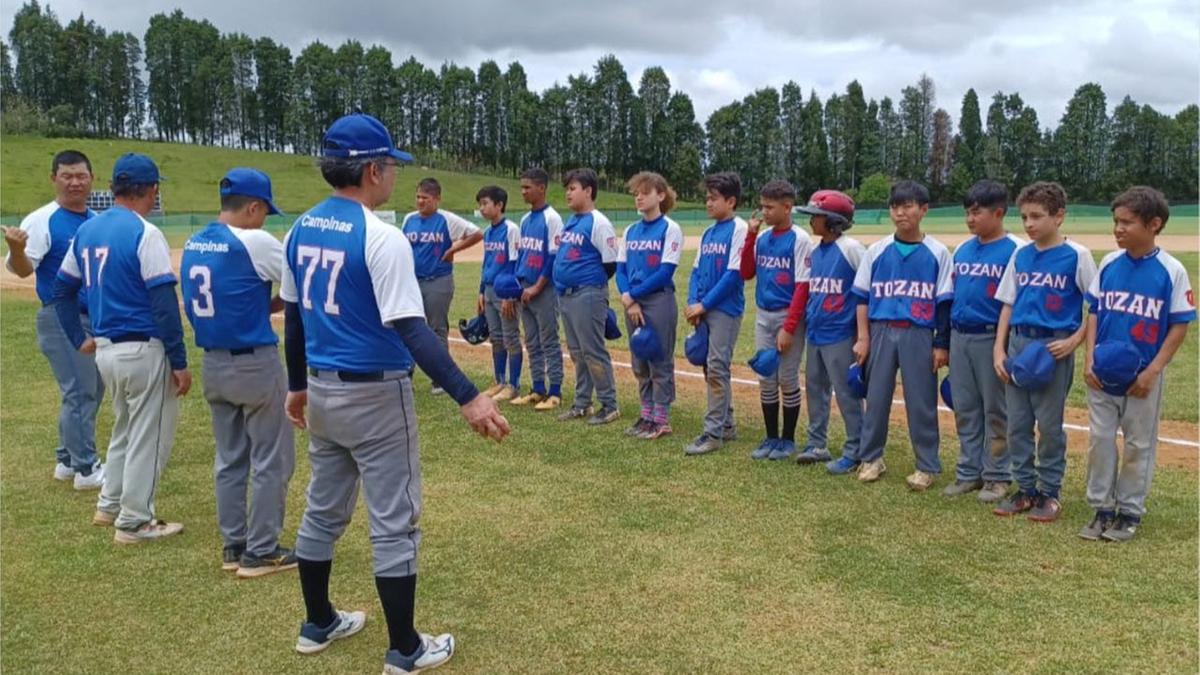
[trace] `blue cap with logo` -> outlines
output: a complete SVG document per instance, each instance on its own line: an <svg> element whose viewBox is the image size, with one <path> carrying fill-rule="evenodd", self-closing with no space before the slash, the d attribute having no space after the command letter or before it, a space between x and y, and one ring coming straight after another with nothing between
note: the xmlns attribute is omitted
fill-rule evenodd
<svg viewBox="0 0 1200 675"><path fill-rule="evenodd" d="M1021 388L1032 390L1040 390L1049 385L1053 378L1055 366L1055 359L1044 343L1036 340L1028 343L1024 349L1015 357L1007 358L1004 365L1014 385Z"/></svg>
<svg viewBox="0 0 1200 675"><path fill-rule="evenodd" d="M695 366L702 366L706 365L709 345L708 327L706 323L700 323L695 329L693 333L686 338L684 343L685 355L689 363Z"/></svg>
<svg viewBox="0 0 1200 675"><path fill-rule="evenodd" d="M660 361L664 356L661 343L657 333L650 324L646 323L634 330L629 339L630 349L633 355L642 361Z"/></svg>
<svg viewBox="0 0 1200 675"><path fill-rule="evenodd" d="M271 182L268 176L264 172L251 168L239 168L230 169L220 182L219 187L221 197L237 195L259 199L267 203L269 215L277 215L282 213L273 202Z"/></svg>
<svg viewBox="0 0 1200 675"><path fill-rule="evenodd" d="M338 118L327 130L322 141L322 155L326 157L360 158L365 159L384 157L391 157L402 162L413 162L413 157L409 153L396 149L389 133L384 125L376 118L363 113L355 113Z"/></svg>
<svg viewBox="0 0 1200 675"><path fill-rule="evenodd" d="M1115 396L1124 396L1145 366L1142 356L1138 349L1130 343L1108 339L1095 346L1092 371L1101 384L1104 391Z"/></svg>
<svg viewBox="0 0 1200 675"><path fill-rule="evenodd" d="M157 166L152 159L145 155L134 153L126 153L117 159L113 167L112 182L135 185L148 185L160 183L162 179Z"/></svg>
<svg viewBox="0 0 1200 675"><path fill-rule="evenodd" d="M949 377L947 377L942 380L940 387L940 394L943 401L950 410L954 410L954 405L953 401L951 385Z"/></svg>
<svg viewBox="0 0 1200 675"><path fill-rule="evenodd" d="M771 377L778 371L780 356L778 350L774 348L765 348L760 350L749 360L748 364L755 373L763 377Z"/></svg>
<svg viewBox="0 0 1200 675"><path fill-rule="evenodd" d="M499 298L507 300L519 299L524 290L514 274L508 273L501 273L496 276L493 283L494 291Z"/></svg>
<svg viewBox="0 0 1200 675"><path fill-rule="evenodd" d="M619 339L622 335L617 322L617 318L613 309L609 308L606 313L605 332L605 338L608 340L612 340Z"/></svg>
<svg viewBox="0 0 1200 675"><path fill-rule="evenodd" d="M847 373L847 384L854 396L861 399L867 397L867 385L864 369L857 363L852 363L849 367Z"/></svg>

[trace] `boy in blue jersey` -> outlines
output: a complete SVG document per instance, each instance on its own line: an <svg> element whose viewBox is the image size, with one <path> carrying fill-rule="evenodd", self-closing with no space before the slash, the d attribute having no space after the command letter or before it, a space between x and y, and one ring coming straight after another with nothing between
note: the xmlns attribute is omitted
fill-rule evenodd
<svg viewBox="0 0 1200 675"><path fill-rule="evenodd" d="M954 300L951 312L950 382L953 393L955 421L960 444L960 453L956 468L956 480L945 488L942 494L951 498L979 490L978 500L987 504L1005 498L1011 482L1011 472L1007 449L1007 425L1004 384L997 376L992 364L992 356L1002 303L994 297L1008 260L1022 240L1004 231L1004 221L1008 200L1007 186L992 180L981 180L968 189L963 201L968 228L973 236L956 248L954 255Z"/></svg>
<svg viewBox="0 0 1200 675"><path fill-rule="evenodd" d="M638 327L649 326L658 337L661 355L657 360L645 360L631 353L632 369L638 382L641 408L638 420L625 431L626 435L651 440L670 434L669 411L675 397L674 360L678 315L673 276L682 254L683 234L680 226L666 215L674 207L676 195L662 175L651 172L639 172L627 184L642 219L625 229L618 258L616 281L625 310L627 331L631 336Z"/></svg>
<svg viewBox="0 0 1200 675"><path fill-rule="evenodd" d="M1196 321L1195 303L1187 271L1179 261L1158 247L1155 240L1169 219L1169 206L1161 191L1141 185L1121 193L1112 203L1115 239L1120 249L1104 257L1086 295L1092 311L1087 318L1085 364L1090 425L1086 499L1096 515L1080 533L1084 539L1126 542L1134 537L1145 513L1145 504L1153 474L1166 367L1185 339L1189 323ZM1130 374L1125 381L1106 383L1096 377L1096 346L1134 348L1141 370ZM1118 427L1124 434L1124 449L1119 459L1116 435Z"/></svg>
<svg viewBox="0 0 1200 675"><path fill-rule="evenodd" d="M194 330L196 345L204 349L203 390L210 408L215 445L214 476L218 523L223 542L222 567L242 578L257 577L296 567L295 552L278 544L284 518L288 485L295 463L293 432L284 415L286 382L277 347L278 340L269 315L284 308L281 300L271 294L272 285L282 282L283 244L262 229L267 216L279 213L272 200L271 182L265 173L249 168L234 168L220 182L221 209L216 221L190 237L185 244L180 268L184 307ZM247 487L252 484L253 498L247 510Z"/></svg>
<svg viewBox="0 0 1200 675"><path fill-rule="evenodd" d="M743 250L750 236L748 224L735 214L742 188L740 177L731 171L709 175L705 180L707 214L716 221L704 231L689 280L688 297L685 318L693 327L705 323L708 331L708 353L704 370L707 389L707 408L703 423L703 432L683 450L689 456L703 455L720 449L724 441L736 439L736 426L732 408L731 363L744 309L744 283L740 271Z"/></svg>
<svg viewBox="0 0 1200 675"><path fill-rule="evenodd" d="M750 454L753 459L785 460L795 453L795 432L801 405L799 370L805 346L804 318L808 299L812 244L810 236L792 223L791 214L796 197L795 188L785 180L771 180L759 191L762 220L752 219L748 226L748 241L742 252L741 275L745 281L758 276L756 295L755 349L777 349L780 363L775 374L759 377L761 405L766 433L764 441ZM759 235L758 230L763 221L770 227ZM782 397L783 426L780 432L780 403Z"/></svg>
<svg viewBox="0 0 1200 675"><path fill-rule="evenodd" d="M190 390L191 381L168 245L163 233L143 218L153 209L158 195L159 169L149 157L130 153L120 157L114 165L111 187L116 205L80 226L55 280L53 300L59 321L73 347L84 353L95 353L97 366L113 401L114 420L105 477L92 522L99 526L115 526L114 541L125 545L158 540L182 532L182 523L158 520L154 498L173 443L180 398ZM85 333L80 321L77 293L85 286L92 338Z"/></svg>
<svg viewBox="0 0 1200 675"><path fill-rule="evenodd" d="M555 258L553 277L568 346L576 376L576 393L572 407L559 415L559 421L587 418L588 424L597 425L610 423L619 417L611 359L605 343L604 331L608 308L607 299L607 280L615 273L618 251L616 235L610 222L594 205L599 182L594 170L585 168L569 171L564 178L567 203L572 212L560 235L559 251ZM593 413L592 398L593 389L602 406Z"/></svg>
<svg viewBox="0 0 1200 675"><path fill-rule="evenodd" d="M100 490L104 477L103 466L98 460L95 442L95 417L103 397L104 387L92 354L81 354L71 345L58 321L52 302L54 280L78 227L95 214L87 209L86 202L93 183L93 170L85 154L72 150L66 150L56 154L52 161L50 178L55 190L54 201L28 215L18 228L3 227L3 234L9 249L5 267L22 279L35 274L37 296L42 303L35 322L38 347L46 358L60 389L61 399L58 424L59 444L55 451L57 460L53 474L56 480L73 482L76 490ZM80 311L86 314L86 304L81 302Z"/></svg>
<svg viewBox="0 0 1200 675"><path fill-rule="evenodd" d="M424 178L418 184L416 195L417 210L406 215L401 226L413 249L415 268L427 322L448 350L449 313L454 291L453 262L455 254L479 243L484 237L478 226L451 212L439 208L442 194L440 183L435 178ZM445 392L434 385L431 392L437 396Z"/></svg>
<svg viewBox="0 0 1200 675"><path fill-rule="evenodd" d="M857 330L856 310L859 299L852 291L856 273L866 252L863 244L843 234L853 223L855 204L849 196L835 190L819 190L812 195L805 206L797 207L796 212L810 215L810 228L819 241L811 253L811 266L805 322L807 344L805 372L809 422L806 449L796 457L799 464L826 462L829 473L844 474L857 468L863 413L863 402L848 385L846 374L854 360L853 347ZM827 435L831 394L836 394L838 406L844 422L846 439L839 460L831 460Z"/></svg>
<svg viewBox="0 0 1200 675"><path fill-rule="evenodd" d="M492 348L494 375L494 383L483 393L498 401L506 401L518 396L523 356L521 348L517 299L500 299L495 290L495 279L502 274L514 275L516 269L520 234L520 228L506 217L507 191L493 185L482 188L475 194L480 213L491 225L484 234L484 256L482 266L477 313L486 315Z"/></svg>
<svg viewBox="0 0 1200 675"><path fill-rule="evenodd" d="M863 482L877 481L886 470L883 460L897 372L901 373L909 435L916 459L916 471L905 479L912 491L928 490L941 471L937 411L937 370L947 365L950 334L950 306L953 293L950 253L943 244L919 229L930 200L928 189L918 183L904 179L891 186L888 209L896 231L869 247L855 277L854 290L862 302L857 308L858 339L853 349L858 364L864 365L867 381L866 414L863 424L858 479Z"/></svg>
<svg viewBox="0 0 1200 675"><path fill-rule="evenodd" d="M552 287L552 275L563 223L560 215L545 199L550 176L544 169L534 167L522 172L520 180L522 198L531 208L521 221L516 275L523 289L520 308L531 383L531 393L510 400L511 405L533 405L536 411L554 410L561 405L563 370L562 354L558 336L558 312L557 299Z"/></svg>
<svg viewBox="0 0 1200 675"><path fill-rule="evenodd" d="M1086 327L1082 320L1084 295L1097 271L1090 250L1064 237L1060 229L1066 213L1067 195L1059 183L1037 182L1023 188L1017 199L1025 232L1031 241L1017 248L1008 263L994 297L1005 305L1000 312L993 354L993 368L1006 385L1007 436L1013 475L1019 488L992 511L1000 517L1028 513L1029 520L1052 523L1061 513L1059 494L1066 467L1066 434L1063 428L1064 409L1074 370L1073 352L1084 342ZM1012 382L1004 360L1018 356L1034 341L1042 343L1055 360L1052 379L1043 389L1027 389ZM1035 465L1035 424L1037 432Z"/></svg>

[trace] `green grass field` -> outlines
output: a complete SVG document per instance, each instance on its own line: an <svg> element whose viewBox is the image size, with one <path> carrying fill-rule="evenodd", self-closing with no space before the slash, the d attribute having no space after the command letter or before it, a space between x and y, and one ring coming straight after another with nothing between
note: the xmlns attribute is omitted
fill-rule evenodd
<svg viewBox="0 0 1200 675"><path fill-rule="evenodd" d="M892 434L885 480L870 487L790 463L755 463L745 458L758 436L757 414L739 409L744 438L711 457L684 459L680 445L699 430L703 401L686 390L673 413L678 435L653 444L626 440L617 425L599 428L558 423L530 411L509 411L515 432L500 446L472 437L446 398L432 398L417 384L425 488L418 623L421 629L455 632L460 651L444 673L963 671L1194 672L1197 659L1197 473L1164 467L1156 474L1150 514L1136 543L1122 546L1083 542L1074 533L1089 517L1082 500L1083 460L1072 456L1065 486L1065 516L1052 526L996 518L975 502L907 492L901 479L913 466L903 433ZM33 339L34 302L7 294L0 303L0 421L3 425L0 597L3 668L11 672L337 672L378 670L387 640L372 581L365 515L360 510L337 551L331 596L340 607L368 610L367 630L314 658L291 651L303 610L295 573L242 582L220 571L211 478L213 452L208 410L197 387L184 401L177 439L157 500L160 515L185 522L187 530L177 539L143 547L116 547L109 532L88 524L95 497L52 481L55 385ZM300 449L284 535L291 541L301 513L309 465ZM485 356L474 350L461 360L477 382L486 381ZM100 414L98 437L106 442L112 418L107 403ZM954 443L943 436L942 461L953 463ZM636 410L629 386L621 388L623 410ZM840 425L833 424L833 444L841 445Z"/></svg>

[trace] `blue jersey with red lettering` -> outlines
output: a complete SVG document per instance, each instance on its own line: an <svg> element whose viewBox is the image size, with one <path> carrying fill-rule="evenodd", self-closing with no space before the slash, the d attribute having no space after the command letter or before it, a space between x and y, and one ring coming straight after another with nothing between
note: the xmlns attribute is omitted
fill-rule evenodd
<svg viewBox="0 0 1200 675"><path fill-rule="evenodd" d="M424 216L414 211L405 216L401 228L409 240L413 253L416 277L421 280L433 279L452 274L453 265L442 258L455 242L464 237L480 231L477 226L451 212L439 209L429 216Z"/></svg>
<svg viewBox="0 0 1200 675"><path fill-rule="evenodd" d="M688 303L700 302L728 271L740 272L741 257L748 231L748 224L738 216L727 220L717 222L707 228L702 235L700 248L696 255L688 289ZM714 307L706 307L710 311L716 310L735 317L744 314L744 283L739 274L734 291Z"/></svg>
<svg viewBox="0 0 1200 675"><path fill-rule="evenodd" d="M683 235L681 227L674 221L663 214L649 223L642 219L626 228L618 254L618 263L625 263L625 271L630 287L635 287L643 283L664 263L678 265L682 254ZM675 287L672 280L664 288L674 291Z"/></svg>
<svg viewBox="0 0 1200 675"><path fill-rule="evenodd" d="M1142 355L1144 364L1148 364L1158 353L1172 324L1194 322L1197 316L1194 299L1187 271L1181 263L1165 251L1158 249L1136 260L1121 249L1105 256L1089 287L1087 298L1092 311L1097 317L1097 344L1110 340L1131 342Z"/></svg>
<svg viewBox="0 0 1200 675"><path fill-rule="evenodd" d="M484 234L484 256L481 277L481 286L489 286L494 284L496 276L504 272L512 273L516 265L520 235L520 228L509 219L505 218L491 225Z"/></svg>
<svg viewBox="0 0 1200 675"><path fill-rule="evenodd" d="M857 331L856 308L859 300L852 292L856 274L866 253L866 249L859 241L844 235L829 243L820 242L812 251L808 301L806 307L806 335L809 342L817 346L832 344L854 337Z"/></svg>
<svg viewBox="0 0 1200 675"><path fill-rule="evenodd" d="M530 211L521 219L516 275L519 281L527 285L534 285L541 276L552 276L549 257L557 254L560 236L563 225L561 217L553 207L547 204L540 209Z"/></svg>
<svg viewBox="0 0 1200 675"><path fill-rule="evenodd" d="M768 229L758 234L755 245L756 285L755 299L758 308L769 311L788 309L797 284L808 282L810 275L812 241L806 232L793 225L785 230Z"/></svg>
<svg viewBox="0 0 1200 675"><path fill-rule="evenodd" d="M1088 248L1066 239L1060 244L1042 251L1032 242L1018 247L1010 259L995 295L997 300L1012 306L1010 325L1041 328L1048 330L1074 332L1081 326L1084 295L1096 273L1096 265Z"/></svg>
<svg viewBox="0 0 1200 675"><path fill-rule="evenodd" d="M564 226L560 236L559 250L555 258L553 280L557 292L561 294L574 287L605 287L609 279L603 264L615 263L618 253L617 239L610 221L602 213L594 210L585 214L573 214Z"/></svg>
<svg viewBox="0 0 1200 675"><path fill-rule="evenodd" d="M983 244L977 237L970 237L955 250L953 260L954 301L951 311L952 326L980 326L997 324L1002 305L995 296L1006 266L1016 248L1023 242L1015 236L1007 232L1002 238Z"/></svg>
<svg viewBox="0 0 1200 675"><path fill-rule="evenodd" d="M916 326L935 329L936 303L953 298L952 258L947 248L932 236L925 234L921 242L912 244L895 240L895 235L890 235L869 247L855 277L854 292L868 303L868 316L871 321L908 321Z"/></svg>

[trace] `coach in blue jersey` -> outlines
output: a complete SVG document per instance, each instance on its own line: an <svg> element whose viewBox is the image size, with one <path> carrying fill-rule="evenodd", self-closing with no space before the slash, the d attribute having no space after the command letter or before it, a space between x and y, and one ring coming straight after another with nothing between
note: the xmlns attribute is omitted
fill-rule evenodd
<svg viewBox="0 0 1200 675"><path fill-rule="evenodd" d="M59 442L56 452L57 461L53 474L55 480L73 480L76 490L100 489L104 476L103 467L98 461L95 444L95 416L103 396L103 382L98 373L93 355L80 353L71 344L59 323L51 303L54 280L79 225L94 215L85 205L93 182L92 166L86 156L74 150L65 150L54 156L50 178L55 190L55 200L28 215L18 228L3 227L4 237L10 249L5 266L21 278L35 275L37 295L42 304L36 318L37 344L48 361L62 396L58 422ZM81 303L80 310L86 314L86 303Z"/></svg>
<svg viewBox="0 0 1200 675"><path fill-rule="evenodd" d="M154 162L144 155L125 154L114 165L111 187L116 205L80 226L55 280L53 297L58 317L72 345L84 353L95 351L97 366L113 401L114 419L104 483L92 522L102 526L115 525L114 542L132 544L159 539L182 531L183 524L160 521L155 514L155 496L161 475L169 459L177 422L179 400L192 386L167 240L157 228L143 218L153 209L158 194L159 172ZM77 306L80 287L85 287L93 339L84 332Z"/></svg>
<svg viewBox="0 0 1200 675"><path fill-rule="evenodd" d="M576 372L576 393L572 407L558 416L560 421L587 418L590 425L610 423L619 417L611 359L604 341L604 330L607 312L607 282L615 272L618 252L615 232L609 220L594 205L599 182L595 172L586 168L569 171L564 179L568 205L573 213L563 228L553 274L569 352ZM602 407L593 414L592 400L593 388Z"/></svg>
<svg viewBox="0 0 1200 675"><path fill-rule="evenodd" d="M204 349L203 390L211 410L215 443L214 474L218 523L223 541L222 569L233 570L243 579L296 567L294 552L279 545L288 485L294 466L294 438L283 412L286 383L277 348L278 339L270 323L270 312L282 309L282 301L272 297L271 287L281 282L283 261L282 243L261 228L267 216L280 213L273 203L270 180L264 173L247 167L230 170L220 182L221 211L216 221L190 237L183 249L181 276L184 306L198 346ZM252 484L253 500L247 511L247 484Z"/></svg>
<svg viewBox="0 0 1200 675"><path fill-rule="evenodd" d="M454 649L453 636L417 634L413 626L422 489L411 372L415 362L462 407L462 413L476 432L500 440L510 431L491 398L482 396L455 364L425 321L410 243L399 229L383 223L371 210L388 201L395 182L398 164L412 157L395 149L384 125L371 116L352 113L331 124L322 142L321 172L335 193L298 217L284 242L286 267L280 293L285 303L285 348L288 376L287 415L299 428L309 428L311 479L296 545L300 579L307 615L295 648L302 653L316 653L363 628L366 613L337 611L330 603L328 589L335 544L349 523L361 482L371 534L376 585L390 636L384 672L406 672L433 667L449 659Z"/></svg>

